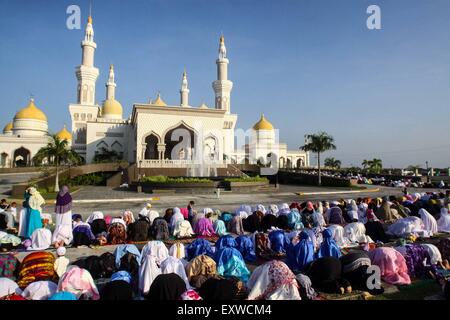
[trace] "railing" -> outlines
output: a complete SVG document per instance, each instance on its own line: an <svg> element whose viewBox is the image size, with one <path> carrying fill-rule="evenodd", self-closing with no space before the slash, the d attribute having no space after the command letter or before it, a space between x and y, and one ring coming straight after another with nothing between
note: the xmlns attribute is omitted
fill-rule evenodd
<svg viewBox="0 0 450 320"><path fill-rule="evenodd" d="M193 160L142 160L138 162L138 167L145 168L186 168L194 166L198 167L200 166L220 168L224 168L228 166L225 161L217 161L205 162Z"/></svg>

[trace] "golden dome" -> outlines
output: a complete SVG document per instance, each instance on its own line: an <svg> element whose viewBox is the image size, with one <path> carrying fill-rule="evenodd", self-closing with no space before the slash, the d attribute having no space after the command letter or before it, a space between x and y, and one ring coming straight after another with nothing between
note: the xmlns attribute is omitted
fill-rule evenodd
<svg viewBox="0 0 450 320"><path fill-rule="evenodd" d="M38 120L47 122L47 118L45 114L38 108L36 106L34 102L34 99L30 99L29 105L18 112L17 112L14 118L14 120L21 119L27 119Z"/></svg>
<svg viewBox="0 0 450 320"><path fill-rule="evenodd" d="M159 93L155 101L152 102L152 105L157 106L164 107L162 106L167 106L167 105L161 98Z"/></svg>
<svg viewBox="0 0 450 320"><path fill-rule="evenodd" d="M102 110L102 116L109 115L118 115L122 116L123 112L123 110L122 106L117 100L113 99L109 99L104 102Z"/></svg>
<svg viewBox="0 0 450 320"><path fill-rule="evenodd" d="M13 123L11 122L9 123L4 127L3 132L3 133L12 132L13 128Z"/></svg>
<svg viewBox="0 0 450 320"><path fill-rule="evenodd" d="M274 130L274 128L272 124L262 115L260 120L253 126L253 129L257 131L260 130Z"/></svg>
<svg viewBox="0 0 450 320"><path fill-rule="evenodd" d="M70 141L72 140L72 136L70 132L66 129L66 126L64 126L64 128L55 135L62 141L65 140Z"/></svg>

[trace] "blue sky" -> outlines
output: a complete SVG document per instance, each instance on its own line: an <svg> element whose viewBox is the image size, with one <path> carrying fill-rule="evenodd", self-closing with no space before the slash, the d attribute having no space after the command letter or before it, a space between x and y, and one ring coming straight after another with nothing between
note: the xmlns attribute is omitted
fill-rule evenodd
<svg viewBox="0 0 450 320"><path fill-rule="evenodd" d="M232 111L239 114L238 127L247 128L253 125L262 113L280 130L280 139L294 149L302 145L304 134L325 130L335 137L338 149L325 155L341 159L345 165L359 165L363 159L381 158L386 167L393 167L421 164L428 160L432 166L450 166L450 1L446 0L347 0L343 1L321 0L128 0L93 0L95 39L98 45L95 64L100 70L96 99L100 102L104 99L108 65L114 62L117 82L117 98L129 115L133 103L146 102L160 91L165 102L177 105L183 67L187 69L191 93L189 102L195 106L205 102L212 107L214 99L211 83L216 77L216 60L220 32L225 35L230 64L228 77L235 83L232 95ZM17 110L26 105L30 94L34 94L37 104L48 114L50 127L54 132L70 122L67 104L76 101L76 81L74 70L81 60L80 45L88 12L89 0L0 0L0 117L2 126L12 118ZM82 10L82 30L66 29L66 8L71 4L79 4ZM382 30L367 30L367 7L372 4L380 5L382 15Z"/></svg>

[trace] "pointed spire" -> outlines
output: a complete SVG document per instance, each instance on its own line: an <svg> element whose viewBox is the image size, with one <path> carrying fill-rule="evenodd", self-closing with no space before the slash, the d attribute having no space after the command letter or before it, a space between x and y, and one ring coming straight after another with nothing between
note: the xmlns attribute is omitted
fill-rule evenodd
<svg viewBox="0 0 450 320"><path fill-rule="evenodd" d="M223 33L220 38L219 55L219 59L226 59L227 54L226 49L225 43L225 39L223 35Z"/></svg>
<svg viewBox="0 0 450 320"><path fill-rule="evenodd" d="M92 0L91 0L89 6L89 12L88 23L91 24L93 23L92 14Z"/></svg>
<svg viewBox="0 0 450 320"><path fill-rule="evenodd" d="M115 84L115 79L114 66L112 63L110 66L109 72L109 76L108 83Z"/></svg>
<svg viewBox="0 0 450 320"><path fill-rule="evenodd" d="M107 87L106 94L106 99L109 100L114 100L115 98L115 89L117 85L116 86L115 79L114 67L112 63L110 66L109 72L109 76L108 81L106 84L106 89Z"/></svg>

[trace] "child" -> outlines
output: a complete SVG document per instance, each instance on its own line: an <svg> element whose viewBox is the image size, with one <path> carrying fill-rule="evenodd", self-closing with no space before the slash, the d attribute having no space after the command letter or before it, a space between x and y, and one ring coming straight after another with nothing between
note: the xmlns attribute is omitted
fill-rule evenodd
<svg viewBox="0 0 450 320"><path fill-rule="evenodd" d="M68 258L65 257L66 252L66 248L62 246L56 250L58 257L55 261L54 265L54 269L60 278L65 273L70 262Z"/></svg>

